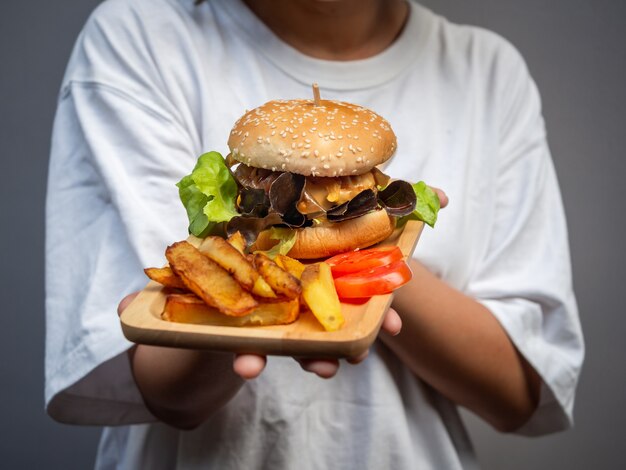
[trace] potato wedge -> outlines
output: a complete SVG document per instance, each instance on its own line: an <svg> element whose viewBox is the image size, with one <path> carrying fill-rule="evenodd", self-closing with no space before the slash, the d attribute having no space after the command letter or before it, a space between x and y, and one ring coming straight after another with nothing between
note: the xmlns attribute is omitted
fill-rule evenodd
<svg viewBox="0 0 626 470"><path fill-rule="evenodd" d="M302 291L300 280L290 274L279 266L267 256L261 253L256 253L253 257L254 266L260 274L276 293L291 299L298 297Z"/></svg>
<svg viewBox="0 0 626 470"><path fill-rule="evenodd" d="M166 256L174 273L180 277L188 288L208 304L219 309L222 313L233 316L242 316L249 313L258 306L258 302L224 269L189 243L182 241L173 244L166 249Z"/></svg>
<svg viewBox="0 0 626 470"><path fill-rule="evenodd" d="M207 256L227 271L247 290L260 297L273 298L278 297L272 289L256 270L251 262L240 252L226 240L222 238L214 236L205 237L198 250Z"/></svg>
<svg viewBox="0 0 626 470"><path fill-rule="evenodd" d="M298 279L300 279L303 272L305 268L305 265L299 261L286 255L278 254L274 260L279 266L292 275Z"/></svg>
<svg viewBox="0 0 626 470"><path fill-rule="evenodd" d="M245 253L246 245L246 241L241 232L237 231L226 240L230 244L239 251L242 255Z"/></svg>
<svg viewBox="0 0 626 470"><path fill-rule="evenodd" d="M161 268L148 268L144 269L145 274L152 280L157 282L161 284L166 287L183 289L187 290L186 286L180 278L172 271L170 267L165 267Z"/></svg>
<svg viewBox="0 0 626 470"><path fill-rule="evenodd" d="M326 263L321 262L306 266L302 274L302 295L306 304L318 320L327 331L335 331L341 328L345 321L341 309L341 305L337 293L335 289L330 266Z"/></svg>
<svg viewBox="0 0 626 470"><path fill-rule="evenodd" d="M223 238L215 236L207 236L197 249L202 253L218 264L227 271L247 290L251 291L259 274L248 260L234 247Z"/></svg>
<svg viewBox="0 0 626 470"><path fill-rule="evenodd" d="M297 319L299 312L298 300L294 299L284 302L262 303L249 314L240 317L226 316L216 308L208 306L204 301L193 294L172 294L167 296L165 307L162 317L166 321L221 326L265 326L291 323Z"/></svg>
<svg viewBox="0 0 626 470"><path fill-rule="evenodd" d="M255 283L252 289L252 293L257 296L261 297L265 299L274 299L278 297L274 291L261 275L259 275L255 282Z"/></svg>

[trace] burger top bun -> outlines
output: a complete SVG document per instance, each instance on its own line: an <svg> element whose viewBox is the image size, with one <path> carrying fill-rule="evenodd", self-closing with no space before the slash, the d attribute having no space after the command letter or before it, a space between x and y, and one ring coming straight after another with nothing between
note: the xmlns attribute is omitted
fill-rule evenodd
<svg viewBox="0 0 626 470"><path fill-rule="evenodd" d="M247 165L277 171L285 171L310 176L334 177L356 175L368 172L374 167L388 160L396 149L396 137L388 122L378 114L361 106L338 101L320 100L317 106L313 100L274 100L247 112L236 122L230 134L228 144L233 158Z"/></svg>

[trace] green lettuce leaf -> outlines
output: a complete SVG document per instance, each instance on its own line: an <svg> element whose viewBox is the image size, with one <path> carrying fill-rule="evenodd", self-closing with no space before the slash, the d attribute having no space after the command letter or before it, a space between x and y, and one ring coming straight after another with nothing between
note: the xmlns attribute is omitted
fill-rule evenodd
<svg viewBox="0 0 626 470"><path fill-rule="evenodd" d="M296 242L296 231L288 228L272 227L270 229L270 239L279 241L279 243L275 245L264 253L272 259L274 259L278 254L285 255L289 252Z"/></svg>
<svg viewBox="0 0 626 470"><path fill-rule="evenodd" d="M412 185L412 186L417 198L416 206L413 212L404 218L406 218L421 220L433 228L435 224L440 206L440 201L437 193L422 181Z"/></svg>
<svg viewBox="0 0 626 470"><path fill-rule="evenodd" d="M186 210L189 221L189 232L198 237L204 237L211 233L215 226L221 222L225 222L238 215L235 206L235 202L237 194L237 184L224 162L222 155L217 152L209 152L200 156L191 174L184 177L177 183L180 198Z"/></svg>

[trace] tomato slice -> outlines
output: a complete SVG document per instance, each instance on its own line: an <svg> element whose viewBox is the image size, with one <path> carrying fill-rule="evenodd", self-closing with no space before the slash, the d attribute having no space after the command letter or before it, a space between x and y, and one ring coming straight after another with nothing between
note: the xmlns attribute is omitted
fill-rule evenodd
<svg viewBox="0 0 626 470"><path fill-rule="evenodd" d="M407 263L402 260L399 260L387 265L375 267L365 271L343 275L334 279L335 287L340 298L361 298L370 297L374 295L387 294L407 283L412 278L412 273Z"/></svg>
<svg viewBox="0 0 626 470"><path fill-rule="evenodd" d="M326 261L331 267L332 275L336 278L348 274L365 271L376 267L388 265L404 258L400 249L396 246L393 247L380 247L348 252L339 254L328 259Z"/></svg>

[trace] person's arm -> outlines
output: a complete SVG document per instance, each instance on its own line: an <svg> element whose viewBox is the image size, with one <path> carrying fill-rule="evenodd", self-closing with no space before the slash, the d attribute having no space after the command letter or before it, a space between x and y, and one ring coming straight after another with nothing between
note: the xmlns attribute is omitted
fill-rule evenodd
<svg viewBox="0 0 626 470"><path fill-rule="evenodd" d="M415 374L452 401L476 413L500 431L514 431L526 422L537 407L540 393L540 377L518 352L497 320L486 307L441 281L418 262L412 261L413 279L395 295L393 306L401 316L403 325L401 333L394 337L382 334L382 339Z"/></svg>
<svg viewBox="0 0 626 470"><path fill-rule="evenodd" d="M234 396L245 381L233 371L231 354L140 345L128 351L134 378L146 405L159 420L179 429L193 429L199 425Z"/></svg>

